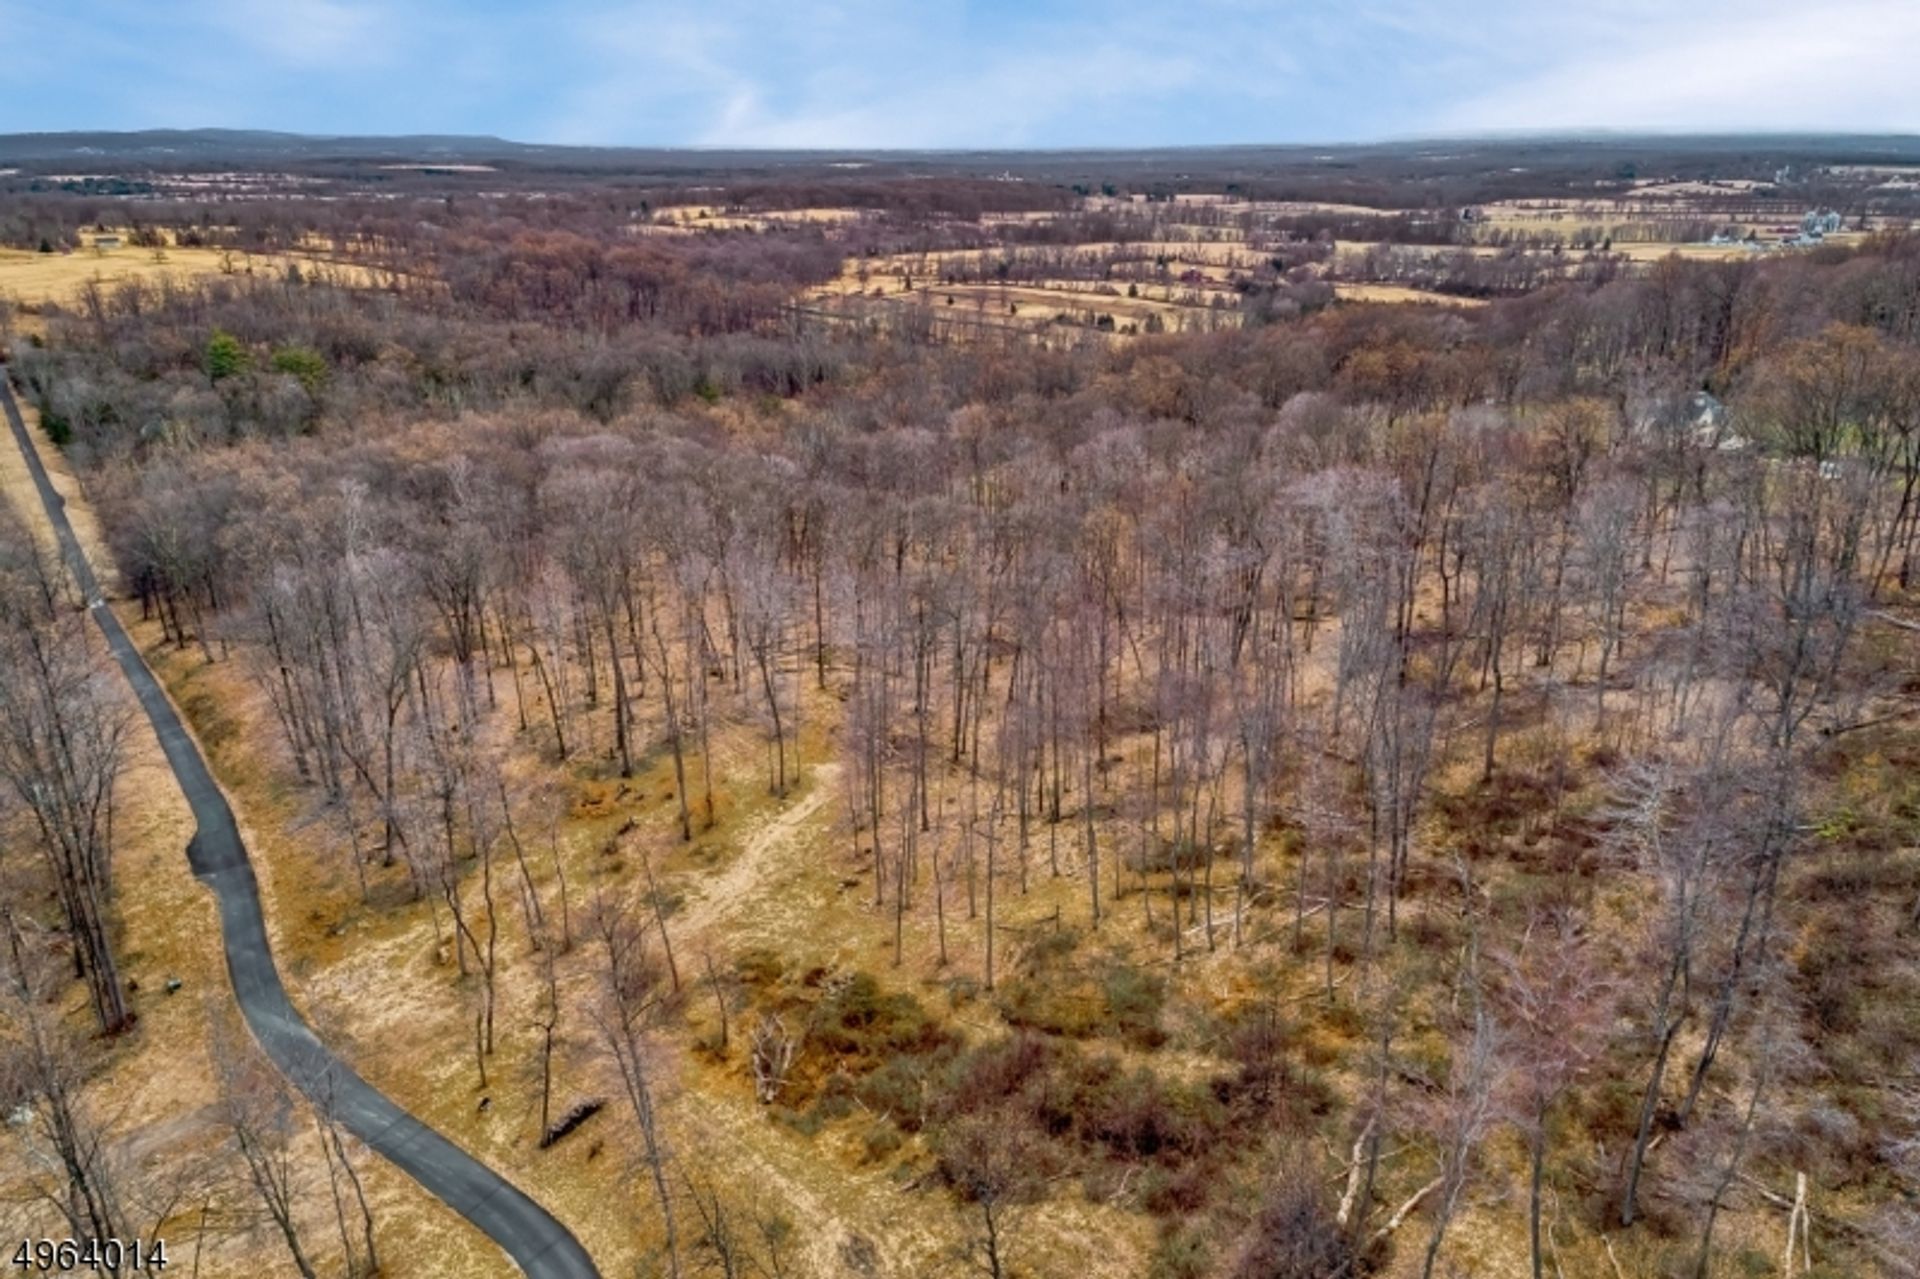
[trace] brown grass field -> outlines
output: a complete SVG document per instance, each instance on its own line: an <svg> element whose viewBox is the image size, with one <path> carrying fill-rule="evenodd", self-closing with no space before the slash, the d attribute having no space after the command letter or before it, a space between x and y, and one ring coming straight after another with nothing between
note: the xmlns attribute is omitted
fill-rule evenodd
<svg viewBox="0 0 1920 1279"><path fill-rule="evenodd" d="M1450 295L1399 285L1358 283L1340 283L1335 285L1335 297L1346 301L1385 304L1433 305L1461 308L1472 308L1487 305L1484 299Z"/></svg>
<svg viewBox="0 0 1920 1279"><path fill-rule="evenodd" d="M81 248L71 252L47 254L0 248L0 298L21 309L24 330L34 332L39 311L49 304L70 308L79 305L90 285L108 290L132 282L153 286L168 281L181 282L218 275L239 276L283 275L294 265L303 273L352 287L372 287L388 282L386 274L358 264L343 263L305 254L260 255L216 248L171 246L157 250L124 246L110 249Z"/></svg>

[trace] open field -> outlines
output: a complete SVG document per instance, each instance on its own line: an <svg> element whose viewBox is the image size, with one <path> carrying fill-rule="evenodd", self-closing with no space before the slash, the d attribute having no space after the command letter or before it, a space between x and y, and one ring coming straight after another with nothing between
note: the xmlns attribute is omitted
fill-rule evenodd
<svg viewBox="0 0 1920 1279"><path fill-rule="evenodd" d="M1335 286L1336 297L1347 301L1383 304L1416 304L1471 308L1486 305L1486 299L1465 298L1402 286L1379 284L1352 284L1342 283Z"/></svg>
<svg viewBox="0 0 1920 1279"><path fill-rule="evenodd" d="M940 323L1010 326L1030 330L1035 326L1066 325L1121 336L1150 331L1176 332L1215 326L1234 312L1236 297L1229 285L1259 264L1259 255L1238 244L1159 241L1121 244L1088 244L1039 248L967 249L849 259L835 279L810 293L808 302L840 316L896 317L903 308L930 308Z"/></svg>
<svg viewBox="0 0 1920 1279"><path fill-rule="evenodd" d="M868 215L865 211L853 208L825 207L755 211L708 204L675 204L655 209L648 220L636 225L642 230L763 231L788 228L820 227L828 228L859 221Z"/></svg>
<svg viewBox="0 0 1920 1279"><path fill-rule="evenodd" d="M1143 213L1159 219L1160 236L1140 240L1021 244L851 256L834 279L810 291L807 304L828 315L865 322L933 324L949 335L1037 334L1043 326L1075 326L1120 340L1150 331L1193 331L1218 327L1238 307L1236 291L1260 279L1281 256L1300 247L1268 229L1286 218L1316 215L1371 221L1393 213L1365 206L1182 195L1166 205L1125 197L1088 197L1085 209ZM1521 251L1501 237L1518 234L1561 246L1591 238L1590 248L1559 260L1543 256L1514 279L1542 280L1601 255L1634 267L1671 257L1707 261L1737 260L1780 248L1785 223L1798 229L1799 206L1751 194L1757 184L1651 183L1629 197L1574 201L1512 200L1477 208L1460 244L1429 244L1341 238L1309 271L1331 282L1338 298L1377 304L1454 303L1463 292L1428 288L1423 281L1457 258L1494 263ZM1030 212L981 219L987 229L1032 228L1059 221L1061 213ZM1708 243L1697 229L1703 224L1755 230L1759 243ZM728 228L714 209L699 209L700 217L673 223L690 231ZM931 321L902 314L917 309L957 309L955 314ZM1828 236L1829 244L1856 244L1865 233L1845 230Z"/></svg>
<svg viewBox="0 0 1920 1279"><path fill-rule="evenodd" d="M152 285L215 276L242 278L282 278L293 267L304 275L359 288L381 283L382 274L365 267L299 254L255 254L218 248L169 246L158 250L124 246L102 250L89 247L63 253L41 253L0 247L0 297L31 313L50 303L69 308L79 305L89 287L107 289L130 282Z"/></svg>

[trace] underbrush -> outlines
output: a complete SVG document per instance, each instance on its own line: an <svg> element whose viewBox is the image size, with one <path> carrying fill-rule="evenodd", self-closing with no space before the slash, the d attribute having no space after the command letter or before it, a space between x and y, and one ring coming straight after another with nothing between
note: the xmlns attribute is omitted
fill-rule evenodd
<svg viewBox="0 0 1920 1279"><path fill-rule="evenodd" d="M1305 1044L1271 1004L1208 1018L1206 1036L1218 1060L1214 1069L1176 1071L1135 1058L1167 1041L1159 1020L1168 996L1165 980L1110 956L1074 963L1079 939L1064 931L1033 944L996 1000L1009 1032L969 1040L913 993L886 990L871 974L788 973L769 951L748 952L734 967L759 1016L777 1017L802 1042L774 1113L794 1130L813 1136L835 1123L850 1123L858 1159L871 1165L931 1155L934 1176L964 1200L987 1194L1043 1198L1051 1181L1075 1180L1089 1200L1139 1208L1172 1230L1180 1220L1210 1210L1246 1156L1278 1134L1302 1137L1335 1107L1334 1088L1308 1064ZM1019 1189L983 1190L1000 1173L981 1170L987 1138L1021 1152Z"/></svg>
<svg viewBox="0 0 1920 1279"><path fill-rule="evenodd" d="M1081 937L1076 930L1061 928L1045 935L1026 947L1013 976L1002 984L996 1003L1004 1020L1014 1028L1077 1039L1116 1038L1138 1049L1157 1049L1168 1040L1160 1019L1167 999L1166 980L1122 959L1108 955L1083 961L1076 959Z"/></svg>

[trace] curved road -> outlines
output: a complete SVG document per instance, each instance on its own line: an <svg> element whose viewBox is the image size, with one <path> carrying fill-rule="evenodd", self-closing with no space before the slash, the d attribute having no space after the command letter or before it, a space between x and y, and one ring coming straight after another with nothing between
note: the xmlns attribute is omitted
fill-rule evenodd
<svg viewBox="0 0 1920 1279"><path fill-rule="evenodd" d="M103 597L15 404L4 366L0 366L0 399L73 576L89 602L89 609L154 727L166 757L194 813L198 828L186 851L194 874L211 888L218 900L228 971L240 1008L255 1038L281 1072L316 1104L325 1106L345 1128L487 1234L533 1279L598 1279L592 1260L569 1231L523 1192L383 1096L329 1050L294 1009L281 982L268 943L255 877L230 808L172 705Z"/></svg>

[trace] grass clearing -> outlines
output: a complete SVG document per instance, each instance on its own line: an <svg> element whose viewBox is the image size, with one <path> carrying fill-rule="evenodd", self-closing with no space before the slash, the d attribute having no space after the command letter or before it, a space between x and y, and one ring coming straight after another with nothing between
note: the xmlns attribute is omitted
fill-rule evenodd
<svg viewBox="0 0 1920 1279"><path fill-rule="evenodd" d="M49 254L0 248L0 294L30 313L50 304L70 308L80 304L90 286L106 289L135 282L152 286L213 276L284 276L290 267L298 267L301 273L355 287L368 287L381 283L379 274L370 268L296 255L259 255L219 248L170 246L159 250L125 247L102 250L85 248L66 253Z"/></svg>
<svg viewBox="0 0 1920 1279"><path fill-rule="evenodd" d="M1336 298L1346 301L1372 303L1433 305L1469 309L1488 305L1485 299L1456 296L1399 285L1359 283L1338 283L1334 286Z"/></svg>

